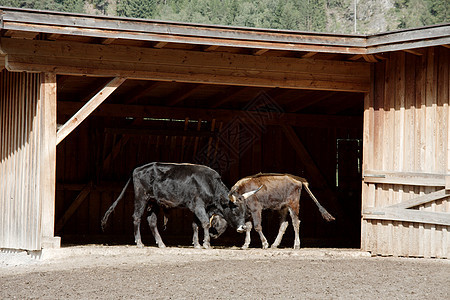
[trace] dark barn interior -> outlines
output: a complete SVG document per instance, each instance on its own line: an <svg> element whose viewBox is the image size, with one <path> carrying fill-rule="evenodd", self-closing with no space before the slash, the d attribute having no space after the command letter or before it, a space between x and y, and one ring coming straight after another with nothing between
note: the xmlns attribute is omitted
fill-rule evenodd
<svg viewBox="0 0 450 300"><path fill-rule="evenodd" d="M99 223L105 212L119 194L134 168L152 161L203 163L217 170L229 188L240 178L260 172L288 173L304 177L309 181L311 190L327 210L336 217L336 221L329 223L322 219L318 210L305 191L301 194L300 233L302 247L360 247L361 176L363 93L359 93L220 85L142 80L126 80L103 104L57 147L57 180L55 234L61 237L63 244L84 244L95 243L118 244L134 244L132 215L133 211L133 193L130 187L124 200L119 203L110 219L108 228L103 233ZM57 78L58 123L63 124L111 78L68 76L61 76ZM187 209L173 209L170 213L167 228L162 231L162 217L158 218L161 234L166 245L190 246L192 241L192 215ZM275 239L279 225L277 212L265 212L263 216L263 230L270 243ZM213 246L241 246L245 236L228 229L224 235L212 242ZM156 245L144 218L141 227L144 245ZM293 230L290 225L282 241L281 247L293 247ZM253 231L251 247L261 247L261 242Z"/></svg>

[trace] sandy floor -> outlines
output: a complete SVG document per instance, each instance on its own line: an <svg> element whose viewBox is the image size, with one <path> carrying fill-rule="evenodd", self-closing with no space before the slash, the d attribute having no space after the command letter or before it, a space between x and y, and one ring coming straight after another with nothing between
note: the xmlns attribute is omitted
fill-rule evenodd
<svg viewBox="0 0 450 300"><path fill-rule="evenodd" d="M252 249L248 250L226 249L197 250L190 248L174 248L160 249L153 247L139 249L134 246L96 246L92 245L49 250L36 259L25 253L0 252L0 299L98 299L231 299L235 298L282 299L450 299L450 260L371 257L367 254L355 250L335 249L303 249L296 251L290 249L272 250Z"/></svg>

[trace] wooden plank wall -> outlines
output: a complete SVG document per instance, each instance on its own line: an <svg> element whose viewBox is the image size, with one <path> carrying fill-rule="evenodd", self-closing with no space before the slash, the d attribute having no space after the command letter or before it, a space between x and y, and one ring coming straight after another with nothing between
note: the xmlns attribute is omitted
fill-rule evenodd
<svg viewBox="0 0 450 300"><path fill-rule="evenodd" d="M41 244L41 224L40 189L39 185L40 175L39 141L41 122L41 115L39 101L40 74L13 73L3 70L0 74L0 194L0 248L40 250Z"/></svg>
<svg viewBox="0 0 450 300"><path fill-rule="evenodd" d="M447 173L449 133L449 68L450 50L441 46L423 50L420 55L401 52L390 53L384 61L375 64L373 71L372 97L367 95L365 102L364 129L364 159L363 172L367 175L375 172L380 174L384 172L402 175L415 174L419 179L425 173L434 176L441 176ZM362 249L380 255L432 257L448 258L450 254L450 226L412 222L405 222L371 219L367 217L362 220L362 236L361 245ZM416 180L412 176L409 184L383 183L383 178L379 178L375 184L366 176L363 185L363 210L370 208L380 208L403 202L419 196L443 189L442 180L433 184L422 179ZM450 199L446 198L414 208L421 210L450 213Z"/></svg>
<svg viewBox="0 0 450 300"><path fill-rule="evenodd" d="M217 165L201 159L208 152L224 165L219 171L226 185L230 188L239 178L260 172L279 172L295 174L306 178L310 177L294 149L279 126L265 126L261 128L252 128L249 134L247 126L240 125L237 139L232 139L228 145L206 136L191 136L197 132L211 132L213 122L188 119L174 122L135 120L121 120L117 118L90 117L59 145L57 151L57 175L56 220L59 221L89 182L93 186L89 193L65 224L55 235L61 236L63 243L104 243L119 242L134 243L132 218L133 208L133 196L131 188L111 216L107 230L103 233L100 227L100 221L107 209L118 196L133 168L152 161L189 162L208 164L217 170ZM337 128L295 128L297 134L326 178L328 185L334 188L336 169L336 138L362 138L362 124L356 124L353 129ZM303 194L301 200L301 234L303 245L348 246L349 228L345 228L344 218L339 218L336 222L328 223L323 220L314 204L307 194ZM168 228L160 233L167 244L190 246L192 237L192 215L188 210L170 210ZM126 127L139 124L140 129L157 129L161 131L188 132L192 135L181 136L159 135L139 135L131 130L128 135L115 132L104 128L115 127ZM279 226L278 214L264 213L263 226L267 238L273 242ZM239 245L243 244L244 236L228 230L225 236L213 243ZM324 184L311 181L310 186L314 194L333 215L323 190L316 188ZM145 219L141 225L144 244L155 245ZM290 226L281 245L293 247L293 231ZM229 124L215 119L214 131L224 131ZM255 234L252 245L256 247L260 245L259 237ZM355 226L357 231L355 246L359 245L359 228ZM359 222L360 217L359 210L354 217L355 221ZM65 116L59 115L58 123L63 123ZM342 203L347 203L349 198L343 198Z"/></svg>

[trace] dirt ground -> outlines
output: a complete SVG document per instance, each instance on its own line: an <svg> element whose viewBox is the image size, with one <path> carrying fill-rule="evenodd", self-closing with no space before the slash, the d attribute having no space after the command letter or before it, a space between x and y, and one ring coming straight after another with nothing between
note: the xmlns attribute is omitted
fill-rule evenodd
<svg viewBox="0 0 450 300"><path fill-rule="evenodd" d="M40 256L28 255L24 252L0 252L0 299L210 299L232 299L237 298L260 299L450 299L450 260L379 257L370 257L368 253L347 249L303 249L296 251L291 249L269 250L254 249L240 250L236 248L201 250L189 248L172 248L160 249L153 247L139 249L134 246L108 246L88 245L44 251Z"/></svg>

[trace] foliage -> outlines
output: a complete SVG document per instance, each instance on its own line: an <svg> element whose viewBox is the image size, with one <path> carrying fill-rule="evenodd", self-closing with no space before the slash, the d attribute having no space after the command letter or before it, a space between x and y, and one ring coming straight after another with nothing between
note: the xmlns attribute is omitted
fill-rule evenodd
<svg viewBox="0 0 450 300"><path fill-rule="evenodd" d="M125 17L157 19L198 23L294 30L350 33L354 31L355 20L358 33L370 33L401 28L417 27L439 23L449 22L450 1L446 0L262 0L258 1L248 0L0 0L0 6L8 6L26 8L74 12L86 12L87 8L101 14L112 14ZM355 1L356 1L356 18L355 15Z"/></svg>

